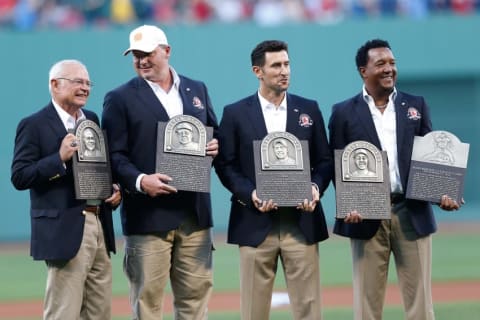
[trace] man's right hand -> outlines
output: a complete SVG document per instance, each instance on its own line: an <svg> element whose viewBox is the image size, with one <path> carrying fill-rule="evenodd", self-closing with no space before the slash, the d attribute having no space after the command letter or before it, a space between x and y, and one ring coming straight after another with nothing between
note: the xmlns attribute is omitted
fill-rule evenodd
<svg viewBox="0 0 480 320"><path fill-rule="evenodd" d="M59 150L59 154L61 159L64 163L71 159L75 151L79 150L78 142L76 138L76 136L71 133L68 133L63 139Z"/></svg>
<svg viewBox="0 0 480 320"><path fill-rule="evenodd" d="M141 189L150 196L153 197L166 194L177 193L177 189L174 187L167 184L172 181L172 178L167 175L159 173L152 174L143 176L140 182Z"/></svg>
<svg viewBox="0 0 480 320"><path fill-rule="evenodd" d="M271 199L267 201L263 201L257 197L256 188L252 193L252 201L255 207L261 212L268 212L272 210L277 210L278 208L276 203L273 203L273 200Z"/></svg>
<svg viewBox="0 0 480 320"><path fill-rule="evenodd" d="M358 223L362 222L363 218L360 213L359 213L355 210L347 214L345 218L344 217L344 222L347 223Z"/></svg>

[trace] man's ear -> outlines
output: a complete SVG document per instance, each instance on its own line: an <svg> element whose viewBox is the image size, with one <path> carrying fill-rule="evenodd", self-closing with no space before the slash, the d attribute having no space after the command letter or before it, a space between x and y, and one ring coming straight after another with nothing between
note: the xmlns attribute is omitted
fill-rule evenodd
<svg viewBox="0 0 480 320"><path fill-rule="evenodd" d="M257 66L253 66L252 69L252 71L259 80L262 79L263 73L261 67Z"/></svg>

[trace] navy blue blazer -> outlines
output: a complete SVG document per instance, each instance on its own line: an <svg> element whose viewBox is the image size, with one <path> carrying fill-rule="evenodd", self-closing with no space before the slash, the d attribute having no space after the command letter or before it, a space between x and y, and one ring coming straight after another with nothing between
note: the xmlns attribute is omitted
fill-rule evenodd
<svg viewBox="0 0 480 320"><path fill-rule="evenodd" d="M230 217L228 231L228 242L241 245L246 245L255 247L264 241L272 226L272 213L262 213L255 208L251 200L251 193L256 189L253 144L253 140L261 140L268 134L257 93L255 94L225 107L219 129L219 139L220 151L215 164L217 173L224 186L232 193ZM309 145L312 182L318 185L321 196L332 178L333 168L332 159L328 146L323 117L316 101L306 99L299 96L287 94L287 118L286 131L294 135L300 140L307 140ZM328 234L322 205L318 203L314 212L310 213L298 212L298 223L308 242L313 243L327 239Z"/></svg>
<svg viewBox="0 0 480 320"><path fill-rule="evenodd" d="M65 168L59 154L60 145L67 132L52 103L32 115L21 120L17 128L15 141L14 154L11 170L11 181L18 190L30 190L31 207L30 211L31 221L31 256L36 260L69 260L77 254L82 241L85 218L82 212L86 205L86 200L76 200L71 160L67 162ZM108 205L102 205L102 210L100 216L104 232L107 252L115 252L115 243L112 219L112 208ZM98 124L98 118L94 112L83 109L85 116Z"/></svg>
<svg viewBox="0 0 480 320"><path fill-rule="evenodd" d="M395 100L397 146L399 173L403 190L405 191L410 167L414 136L423 136L432 130L432 126L428 107L423 97L415 96L398 91ZM332 112L329 122L329 139L332 152L336 149L344 149L346 145L354 141L361 140L367 141L375 145L378 149L382 150L369 107L363 98L361 93L351 98L336 104L332 108ZM430 202L406 199L406 204L413 227L418 235L423 236L436 232L436 224ZM353 238L368 239L374 236L380 224L380 220L366 220L357 224L345 224L342 219L336 219L333 233Z"/></svg>
<svg viewBox="0 0 480 320"><path fill-rule="evenodd" d="M137 191L135 186L137 178L141 173L150 174L155 173L156 150L157 140L157 122L169 122L169 117L164 108L146 81L140 77L136 77L106 94L104 101L104 108L102 118L102 126L106 129L112 165L113 174L121 184L124 191L121 212L123 233L127 235L138 234L145 234L176 229L187 216L196 216L200 227L207 228L213 225L210 194L180 191L176 194L164 195L153 198ZM218 125L205 83L180 76L180 86L179 90L183 105L183 114L193 116L199 119L204 125L213 127L215 137Z"/></svg>

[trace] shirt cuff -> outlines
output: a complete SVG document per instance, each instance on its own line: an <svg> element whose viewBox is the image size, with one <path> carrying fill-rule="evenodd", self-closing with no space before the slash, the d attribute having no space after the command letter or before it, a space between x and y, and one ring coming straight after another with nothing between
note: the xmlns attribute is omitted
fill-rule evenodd
<svg viewBox="0 0 480 320"><path fill-rule="evenodd" d="M143 174L143 173L141 174L137 177L135 187L136 185L136 190L141 193L146 193L142 190L141 185L141 179L147 174Z"/></svg>

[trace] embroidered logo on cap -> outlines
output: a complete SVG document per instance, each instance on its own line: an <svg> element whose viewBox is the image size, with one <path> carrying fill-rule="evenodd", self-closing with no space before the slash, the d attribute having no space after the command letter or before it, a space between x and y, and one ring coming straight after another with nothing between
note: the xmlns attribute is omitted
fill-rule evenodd
<svg viewBox="0 0 480 320"><path fill-rule="evenodd" d="M308 114L300 114L299 119L299 125L302 127L311 127L309 126L313 125L313 121Z"/></svg>
<svg viewBox="0 0 480 320"><path fill-rule="evenodd" d="M143 37L142 33L140 32L139 32L135 34L133 38L134 41L141 41Z"/></svg>
<svg viewBox="0 0 480 320"><path fill-rule="evenodd" d="M417 120L421 119L421 115L416 108L412 107L409 107L407 111L407 115L408 119L413 120Z"/></svg>
<svg viewBox="0 0 480 320"><path fill-rule="evenodd" d="M194 99L193 100L192 102L193 106L199 109L204 109L204 106L200 99L196 96L192 98Z"/></svg>

